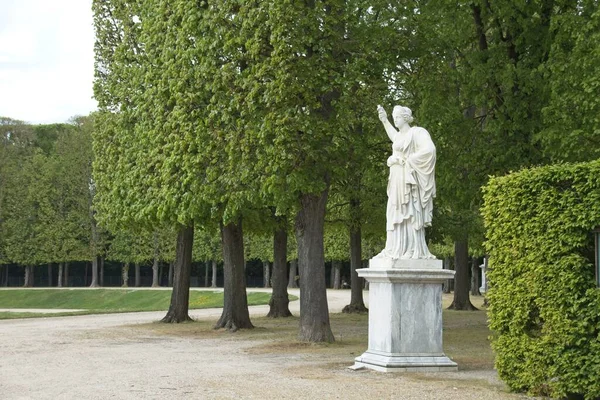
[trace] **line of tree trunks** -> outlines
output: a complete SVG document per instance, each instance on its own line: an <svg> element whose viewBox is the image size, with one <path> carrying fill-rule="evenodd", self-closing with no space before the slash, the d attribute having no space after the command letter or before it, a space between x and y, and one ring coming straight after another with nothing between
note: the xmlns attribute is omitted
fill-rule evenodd
<svg viewBox="0 0 600 400"><path fill-rule="evenodd" d="M250 318L247 302L244 251L242 223L240 218L237 223L233 222L221 227L221 231L224 267L224 302L222 315L216 324L214 329L224 328L230 331L236 331L239 329L249 329L253 328Z"/></svg>
<svg viewBox="0 0 600 400"><path fill-rule="evenodd" d="M192 255L194 231L193 225L188 226L181 226L178 232L176 254L176 258L174 268L173 287L169 309L166 316L160 321L166 323L178 323L192 320L188 315L189 307L189 294L191 273Z"/></svg>
<svg viewBox="0 0 600 400"><path fill-rule="evenodd" d="M368 311L364 303L363 295L364 279L358 276L356 270L361 268L362 259L361 232L360 226L358 226L353 229L350 229L350 257L351 279L351 298L350 303L343 308L342 313L363 313Z"/></svg>
<svg viewBox="0 0 600 400"><path fill-rule="evenodd" d="M470 301L469 296L470 283L469 276L468 249L468 241L466 238L461 241L455 241L455 271L456 271L454 279L454 298L452 303L449 308L455 310L464 310L466 311L477 310Z"/></svg>
<svg viewBox="0 0 600 400"><path fill-rule="evenodd" d="M299 340L314 342L333 342L334 338L330 325L326 290L325 273L324 248L323 237L325 216L328 188L319 195L307 194L302 195L300 201L301 207L296 218L296 224L295 228L297 240L300 282L300 319Z"/></svg>
<svg viewBox="0 0 600 400"><path fill-rule="evenodd" d="M292 316L289 307L289 299L287 289L288 280L287 279L287 230L285 226L275 230L273 243L274 245L274 255L272 275L272 295L269 304L270 309L267 317L275 318Z"/></svg>
<svg viewBox="0 0 600 400"><path fill-rule="evenodd" d="M294 259L290 261L289 269L288 282L288 288L297 288L297 282L296 278L298 275L298 259Z"/></svg>

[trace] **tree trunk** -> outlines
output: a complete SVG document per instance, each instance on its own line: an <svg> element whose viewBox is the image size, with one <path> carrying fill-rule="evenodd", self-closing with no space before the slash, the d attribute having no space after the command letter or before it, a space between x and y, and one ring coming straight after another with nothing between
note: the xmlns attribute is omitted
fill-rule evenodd
<svg viewBox="0 0 600 400"><path fill-rule="evenodd" d="M124 263L122 267L122 287L128 287L129 271L129 263Z"/></svg>
<svg viewBox="0 0 600 400"><path fill-rule="evenodd" d="M263 261L263 268L264 284L264 288L269 288L270 286L270 265L269 261Z"/></svg>
<svg viewBox="0 0 600 400"><path fill-rule="evenodd" d="M369 268L369 260L363 260L362 263L362 267L365 268ZM369 284L368 280L364 279L364 288L365 290L369 290Z"/></svg>
<svg viewBox="0 0 600 400"><path fill-rule="evenodd" d="M134 265L135 278L134 285L136 287L140 287L140 265L137 261Z"/></svg>
<svg viewBox="0 0 600 400"><path fill-rule="evenodd" d="M288 280L288 288L298 288L296 278L298 275L298 259L294 259L290 261Z"/></svg>
<svg viewBox="0 0 600 400"><path fill-rule="evenodd" d="M58 272L57 287L63 287L63 277L64 273L63 269L64 263L59 263Z"/></svg>
<svg viewBox="0 0 600 400"><path fill-rule="evenodd" d="M193 225L188 226L181 226L178 233L175 265L174 266L173 287L170 306L166 316L160 321L167 323L178 323L192 320L188 315L189 307L189 296L191 272L192 256L194 229Z"/></svg>
<svg viewBox="0 0 600 400"><path fill-rule="evenodd" d="M24 283L24 287L33 287L33 283L34 275L33 266L28 265L25 268Z"/></svg>
<svg viewBox="0 0 600 400"><path fill-rule="evenodd" d="M363 313L368 311L364 303L363 294L364 278L359 277L356 271L357 269L361 268L362 256L361 230L359 226L353 229L350 229L350 250L351 284L351 297L350 304L345 306L342 311L345 313Z"/></svg>
<svg viewBox="0 0 600 400"><path fill-rule="evenodd" d="M332 288L337 290L341 289L341 271L342 265L341 261L337 260L333 261L332 260L333 279Z"/></svg>
<svg viewBox="0 0 600 400"><path fill-rule="evenodd" d="M170 262L169 264L168 275L168 285L169 287L173 287L174 269L174 262Z"/></svg>
<svg viewBox="0 0 600 400"><path fill-rule="evenodd" d="M251 329L253 326L250 320L247 302L245 275L245 267L242 223L241 218L237 223L233 222L221 227L224 267L224 302L222 314L214 329L223 328L232 331L236 331L239 329Z"/></svg>
<svg viewBox="0 0 600 400"><path fill-rule="evenodd" d="M455 270L456 272L454 280L454 300L448 309L469 311L472 310L476 310L478 309L471 304L469 297L469 282L468 247L468 241L466 239L462 241L455 241Z"/></svg>
<svg viewBox="0 0 600 400"><path fill-rule="evenodd" d="M273 318L286 317L292 316L289 307L289 299L287 289L288 282L287 275L287 228L284 226L275 230L274 235L274 255L272 275L272 295L269 304L270 309L267 317Z"/></svg>
<svg viewBox="0 0 600 400"><path fill-rule="evenodd" d="M104 285L104 273L105 259L102 255L99 259L100 259L100 264L99 269L100 267L99 276L99 283L102 288Z"/></svg>
<svg viewBox="0 0 600 400"><path fill-rule="evenodd" d="M209 282L208 280L209 276L209 271L210 263L211 262L207 261L205 263L205 277L204 284L205 282L205 287L209 287Z"/></svg>
<svg viewBox="0 0 600 400"><path fill-rule="evenodd" d="M334 285L335 277L335 272L334 263L332 259L329 279L329 287L333 289Z"/></svg>
<svg viewBox="0 0 600 400"><path fill-rule="evenodd" d="M159 276L159 267L160 263L159 260L160 256L159 245L158 231L155 230L153 235L154 253L154 258L152 268L152 287L160 287Z"/></svg>
<svg viewBox="0 0 600 400"><path fill-rule="evenodd" d="M212 260L212 274L211 287L213 288L217 288L217 267L218 265L216 260Z"/></svg>
<svg viewBox="0 0 600 400"><path fill-rule="evenodd" d="M98 261L99 257L97 256L93 256L92 261L92 280L90 286L91 287L99 287L98 278L99 263Z"/></svg>
<svg viewBox="0 0 600 400"><path fill-rule="evenodd" d="M92 188L87 192L91 195L88 198L88 208L90 223L90 234L91 232L90 241L90 249L92 260L91 266L92 270L92 279L89 287L99 287L98 280L98 241L98 233L97 224L95 218L95 214L93 206L93 198L96 191ZM87 283L87 267L86 265L84 283L84 287Z"/></svg>
<svg viewBox="0 0 600 400"><path fill-rule="evenodd" d="M472 258L471 267L471 292L470 290L471 295L476 296L480 296L481 294L479 288L480 284L479 273L479 266L478 259L475 257Z"/></svg>
<svg viewBox="0 0 600 400"><path fill-rule="evenodd" d="M6 287L5 278L5 270L7 267L8 266L0 265L0 286L5 287Z"/></svg>
<svg viewBox="0 0 600 400"><path fill-rule="evenodd" d="M159 287L159 262L158 258L155 253L155 256L152 267L152 274L153 272L152 279L152 287Z"/></svg>
<svg viewBox="0 0 600 400"><path fill-rule="evenodd" d="M69 264L70 263L66 262L64 264L64 279L63 283L64 287L69 287Z"/></svg>
<svg viewBox="0 0 600 400"><path fill-rule="evenodd" d="M52 287L53 286L53 282L52 273L53 272L52 263L48 263L47 268L48 266L48 287Z"/></svg>
<svg viewBox="0 0 600 400"><path fill-rule="evenodd" d="M7 264L5 267L5 276L4 287L8 287L9 283L9 267Z"/></svg>
<svg viewBox="0 0 600 400"><path fill-rule="evenodd" d="M300 321L299 340L314 342L331 342L335 341L330 325L326 290L323 234L325 214L328 191L328 187L319 195L305 194L300 198L301 207L296 218L296 233L298 248L298 254L300 281Z"/></svg>
<svg viewBox="0 0 600 400"><path fill-rule="evenodd" d="M443 284L442 289L443 293L447 294L451 292L451 285L453 281L452 279L447 279ZM450 258L446 257L443 261L443 269L448 270L450 269Z"/></svg>

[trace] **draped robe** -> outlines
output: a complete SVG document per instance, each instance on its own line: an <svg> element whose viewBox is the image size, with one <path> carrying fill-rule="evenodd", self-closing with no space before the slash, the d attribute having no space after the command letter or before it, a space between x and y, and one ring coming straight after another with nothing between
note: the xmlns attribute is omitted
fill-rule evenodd
<svg viewBox="0 0 600 400"><path fill-rule="evenodd" d="M436 149L427 130L419 127L411 127L406 133L397 132L394 136L392 146L392 155L388 160L390 171L387 190L388 199L386 213L386 246L380 255L396 259L401 258L405 259L436 258L429 252L425 239L424 228L431 225L433 210L433 199L436 194L435 175Z"/></svg>

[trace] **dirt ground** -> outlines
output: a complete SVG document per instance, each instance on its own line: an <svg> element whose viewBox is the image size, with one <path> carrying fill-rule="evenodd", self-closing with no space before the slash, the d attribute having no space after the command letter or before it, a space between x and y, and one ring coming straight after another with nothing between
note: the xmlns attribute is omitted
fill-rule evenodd
<svg viewBox="0 0 600 400"><path fill-rule="evenodd" d="M522 399L526 397L508 393L494 371L462 371L447 373L384 374L366 370L354 371L347 369L353 362L352 358L326 357L319 352L278 353L253 351L259 343L253 338L241 339L234 334L186 336L167 335L136 327L158 320L164 316L165 312L138 313L0 320L0 399L335 399ZM350 290L329 290L328 295L330 312L339 312L349 302ZM195 319L216 321L222 311L218 309L193 310L189 314ZM267 305L251 307L251 315L264 316L268 309ZM290 308L296 316L299 312L299 301L290 303Z"/></svg>

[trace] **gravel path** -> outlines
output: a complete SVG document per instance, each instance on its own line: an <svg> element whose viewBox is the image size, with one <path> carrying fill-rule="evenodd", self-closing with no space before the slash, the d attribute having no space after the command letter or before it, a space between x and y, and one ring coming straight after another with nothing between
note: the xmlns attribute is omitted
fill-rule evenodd
<svg viewBox="0 0 600 400"><path fill-rule="evenodd" d="M455 373L421 374L386 374L369 371L352 371L347 368L354 360L328 360L317 354L258 354L246 350L256 345L256 341L222 338L158 336L143 330L122 326L156 321L163 317L165 312L134 313L5 320L0 321L0 399L306 399L522 399L526 397L506 393L493 371L460 371ZM328 291L330 312L339 312L349 301L350 290ZM196 319L218 319L221 309L191 310L190 315ZM269 306L251 306L251 315L265 315ZM299 301L290 303L290 308L296 316L299 311Z"/></svg>

